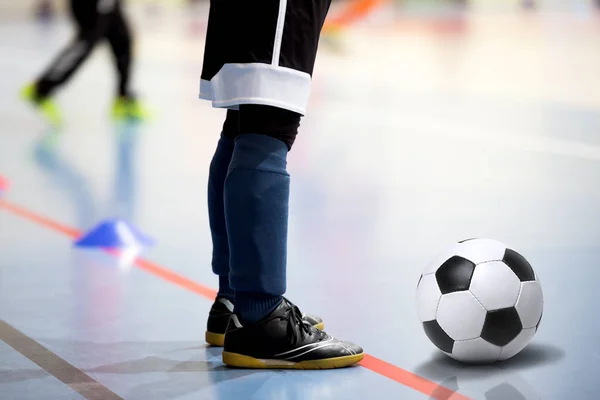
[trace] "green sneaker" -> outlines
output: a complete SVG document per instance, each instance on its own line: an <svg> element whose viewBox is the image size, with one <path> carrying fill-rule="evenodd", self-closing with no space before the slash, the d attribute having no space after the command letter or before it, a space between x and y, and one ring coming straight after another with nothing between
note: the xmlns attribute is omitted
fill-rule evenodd
<svg viewBox="0 0 600 400"><path fill-rule="evenodd" d="M30 84L21 89L20 94L21 98L30 104L39 111L45 120L52 126L57 127L62 125L63 119L60 111L57 105L48 97L39 97L36 91L35 84Z"/></svg>
<svg viewBox="0 0 600 400"><path fill-rule="evenodd" d="M113 104L112 113L112 117L117 120L131 120L144 121L150 118L150 114L148 110L144 107L140 100L135 98L123 97L118 97Z"/></svg>

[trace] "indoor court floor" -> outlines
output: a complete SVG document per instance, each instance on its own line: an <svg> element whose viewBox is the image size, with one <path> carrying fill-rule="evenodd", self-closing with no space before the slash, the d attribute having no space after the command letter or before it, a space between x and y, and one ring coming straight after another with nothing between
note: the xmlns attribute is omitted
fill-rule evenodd
<svg viewBox="0 0 600 400"><path fill-rule="evenodd" d="M324 317L328 333L362 345L368 355L359 367L328 371L269 371L228 369L221 363L220 350L204 344L205 321L218 283L210 268L211 245L205 198L208 168L225 113L197 99L205 17L173 8L154 15L137 10L134 14L137 38L134 86L155 114L147 124L114 124L108 118L114 81L109 49L100 47L57 98L67 122L63 130L53 133L18 96L19 88L33 78L70 38L71 28L62 20L45 27L28 20L2 20L0 28L0 175L11 184L0 197L0 400L51 399L276 399L482 399L486 400L599 399L598 379L600 323L595 308L600 302L600 120L600 16L593 11L569 10L530 13L512 12L474 14L444 22L415 17L391 21L385 11L343 33L335 46L323 41L314 76L310 106L288 164L292 182L287 296L304 310ZM421 271L442 248L468 237L493 237L520 251L529 259L541 280L545 299L544 318L531 344L513 359L491 366L462 366L439 353L424 334L416 313L415 290ZM76 237L111 217L131 222L156 242L141 254L125 252L121 255L73 247Z"/></svg>

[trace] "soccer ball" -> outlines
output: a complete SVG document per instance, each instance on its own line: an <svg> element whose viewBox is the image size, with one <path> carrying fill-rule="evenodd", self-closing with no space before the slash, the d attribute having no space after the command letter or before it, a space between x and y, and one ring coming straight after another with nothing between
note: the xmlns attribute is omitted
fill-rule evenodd
<svg viewBox="0 0 600 400"><path fill-rule="evenodd" d="M422 274L417 285L417 311L425 332L434 345L453 359L467 363L490 363L511 358L525 348L537 331L543 313L543 297L540 282L529 262L520 254L497 241L489 239L469 239L458 243L438 255Z"/></svg>

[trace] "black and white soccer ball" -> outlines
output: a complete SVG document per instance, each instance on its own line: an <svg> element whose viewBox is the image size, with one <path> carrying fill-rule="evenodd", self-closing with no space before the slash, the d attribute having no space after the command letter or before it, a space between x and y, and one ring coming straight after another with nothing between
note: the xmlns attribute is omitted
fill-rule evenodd
<svg viewBox="0 0 600 400"><path fill-rule="evenodd" d="M527 346L537 331L543 313L543 297L541 285L531 265L522 255L493 239L470 239L455 244L438 255L425 270L419 280L416 293L418 314L426 334L435 346L453 359L467 363L490 363L511 358Z"/></svg>

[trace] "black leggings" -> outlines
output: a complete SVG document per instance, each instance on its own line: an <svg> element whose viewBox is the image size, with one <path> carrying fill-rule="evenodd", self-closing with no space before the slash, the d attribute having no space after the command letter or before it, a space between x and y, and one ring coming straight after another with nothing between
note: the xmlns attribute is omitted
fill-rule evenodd
<svg viewBox="0 0 600 400"><path fill-rule="evenodd" d="M67 81L91 53L95 46L102 40L106 39L111 47L119 77L117 92L119 96L129 96L129 82L131 58L131 50L132 42L129 27L121 8L121 0L71 0L70 5L72 17L77 26L78 32L74 39L56 58L38 80L37 85L37 93L39 97L45 97L51 94L58 87Z"/></svg>
<svg viewBox="0 0 600 400"><path fill-rule="evenodd" d="M297 135L301 119L301 115L297 113L283 109L269 106L257 105L240 105L239 111L232 110L228 110L226 119L223 126L223 133L226 138L234 139L243 133L263 134L283 141L287 146L290 151Z"/></svg>

